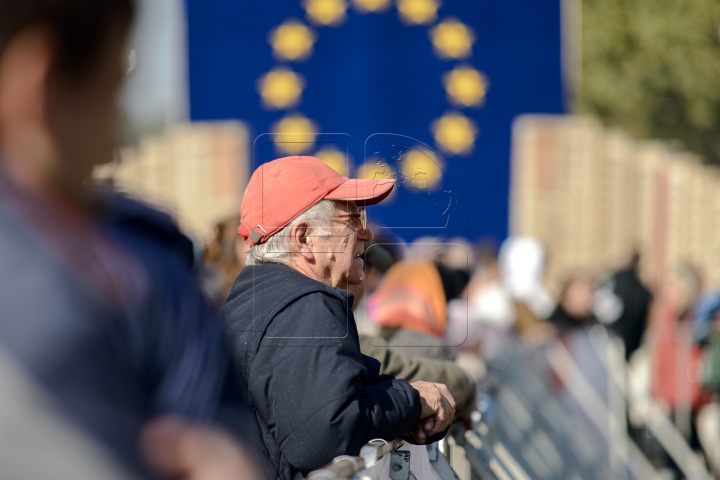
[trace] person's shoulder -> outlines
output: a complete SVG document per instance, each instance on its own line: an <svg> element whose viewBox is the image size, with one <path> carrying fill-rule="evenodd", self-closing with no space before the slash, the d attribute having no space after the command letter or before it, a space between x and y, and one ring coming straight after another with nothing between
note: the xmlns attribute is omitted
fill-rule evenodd
<svg viewBox="0 0 720 480"><path fill-rule="evenodd" d="M193 268L195 257L195 249L192 239L178 227L172 217L168 214L144 203L140 200L112 190L104 190L99 193L102 197L105 206L100 221L109 229L111 234L133 252L142 256L142 251L152 251L151 257L171 261L178 264L182 268L189 270Z"/></svg>
<svg viewBox="0 0 720 480"><path fill-rule="evenodd" d="M282 322L286 316L293 322L304 322L310 317L304 313L320 316L336 316L337 312L344 311L344 297L337 290L307 276L286 265L274 263L246 266L236 279L226 300L220 311L220 316L230 325L246 327L249 323L262 330L270 323ZM280 320L275 319L279 316Z"/></svg>
<svg viewBox="0 0 720 480"><path fill-rule="evenodd" d="M269 325L267 332L268 337L327 339L347 338L353 323L352 312L347 303L343 298L331 289L320 289L311 291L297 297L276 314Z"/></svg>
<svg viewBox="0 0 720 480"><path fill-rule="evenodd" d="M281 284L284 288L288 285L303 287L313 290L329 289L330 287L319 281L309 277L291 266L280 263L269 262L260 264L248 266L242 271L256 279L266 283Z"/></svg>
<svg viewBox="0 0 720 480"><path fill-rule="evenodd" d="M126 261L128 256L119 257L119 253L126 252L84 213L74 207L54 208L41 202L35 205L31 199L19 205L10 205L0 202L0 280L4 285L0 300L0 318L8 318L8 311L23 306L27 316L38 314L54 316L75 315L80 318L107 313L118 308L124 299L136 290L128 285L130 279L139 285L143 284L143 272L133 261ZM58 231L53 230L68 218L72 219L75 228ZM43 208L45 217L51 217L51 221L45 224L42 217L33 217L31 213Z"/></svg>
<svg viewBox="0 0 720 480"><path fill-rule="evenodd" d="M294 302L299 304L305 307L309 307L331 311L335 311L338 309L345 311L348 306L348 302L347 297L340 292L335 291L336 289L319 287L317 290L310 291L297 298Z"/></svg>
<svg viewBox="0 0 720 480"><path fill-rule="evenodd" d="M318 293L335 298L340 302L346 301L349 293L329 286L321 282L311 278L289 266L277 263L266 263L258 265L246 266L237 278L230 294L229 299L250 294L255 297L262 296L262 301L265 306L272 305L285 305L295 302L302 297Z"/></svg>

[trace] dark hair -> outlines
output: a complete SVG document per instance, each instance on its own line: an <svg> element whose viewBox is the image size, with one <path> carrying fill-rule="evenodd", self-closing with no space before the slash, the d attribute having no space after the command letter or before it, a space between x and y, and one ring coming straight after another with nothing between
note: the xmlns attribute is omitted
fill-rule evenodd
<svg viewBox="0 0 720 480"><path fill-rule="evenodd" d="M98 59L109 33L113 27L129 28L134 14L133 0L0 0L0 56L15 36L29 27L42 26L50 28L57 37L58 55L56 61L56 72L70 76L81 76L89 71Z"/></svg>
<svg viewBox="0 0 720 480"><path fill-rule="evenodd" d="M467 271L458 269L451 269L441 265L435 264L439 274L442 283L446 301L449 301L459 297L469 282L470 277Z"/></svg>

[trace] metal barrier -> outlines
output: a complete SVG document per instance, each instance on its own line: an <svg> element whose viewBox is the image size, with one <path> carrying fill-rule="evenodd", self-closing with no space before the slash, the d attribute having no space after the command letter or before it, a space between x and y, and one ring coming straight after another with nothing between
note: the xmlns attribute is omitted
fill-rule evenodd
<svg viewBox="0 0 720 480"><path fill-rule="evenodd" d="M326 479L331 480L351 478L357 475L360 471L374 466L387 454L396 452L405 442L399 439L388 442L382 439L376 439L361 447L360 456L341 456L337 457L329 464L319 469L309 473L307 477L310 480L321 480Z"/></svg>
<svg viewBox="0 0 720 480"><path fill-rule="evenodd" d="M627 406L642 402L647 410L647 426L686 478L705 480L712 478L700 459L696 457L685 440L651 398L636 398L627 386L629 374L622 349L604 330L596 328L547 345L530 347L518 344L507 349L507 356L488 366L495 383L478 398L478 410L472 414L473 428L469 430L461 423L454 424L443 441L427 446L428 459L441 480L552 480L557 478L592 480L616 479L620 480L661 478L666 476L627 433ZM362 480L416 480L411 468L410 452L403 450L404 441L375 440L363 447L358 457L340 456L328 465L309 474L309 480L357 479Z"/></svg>
<svg viewBox="0 0 720 480"><path fill-rule="evenodd" d="M489 466L497 461L506 470L492 469L498 478L551 480L557 478L590 479L603 480L610 478L621 480L665 478L672 474L668 465L648 458L648 454L629 434L627 423L627 407L642 403L647 414L646 425L664 451L674 462L679 474L694 480L708 480L712 478L702 462L666 415L646 392L639 396L628 388L628 383L641 383L630 376L622 348L600 326L566 335L560 340L541 346L515 345L507 349L508 354L488 369L495 378L495 387L486 400L492 405L483 414L480 430L474 432L482 442L492 444L483 448Z"/></svg>
<svg viewBox="0 0 720 480"><path fill-rule="evenodd" d="M605 330L601 328L598 332L599 341L590 343L598 356L608 371L609 383L618 393L620 407L618 416L624 422L626 415L625 401L631 405L642 404L646 412L646 424L648 428L675 463L686 478L701 480L713 480L701 459L696 456L685 439L656 401L650 396L649 392L631 392L627 383L641 384L641 380L633 378L633 374L624 360L624 347L618 339L611 338ZM638 447L630 440L625 447L635 451ZM649 476L643 478L653 478Z"/></svg>
<svg viewBox="0 0 720 480"><path fill-rule="evenodd" d="M410 467L412 451L400 450L406 443L399 439L388 442L384 440L378 439L370 442L361 448L359 456L338 456L329 464L308 474L307 480L335 480L370 477L364 472L380 463L386 455L390 456L388 464L388 477L392 480L417 480ZM455 456L469 448L474 455L478 454L463 440L461 446L456 439L456 435L464 435L464 427L457 425L453 425L451 432L446 439L426 446L429 463L442 480L468 480L475 478L481 480L497 480L486 465L482 465L482 460L479 456L466 460L471 467L473 477L468 474L461 479L456 473L446 456L452 448L457 448Z"/></svg>

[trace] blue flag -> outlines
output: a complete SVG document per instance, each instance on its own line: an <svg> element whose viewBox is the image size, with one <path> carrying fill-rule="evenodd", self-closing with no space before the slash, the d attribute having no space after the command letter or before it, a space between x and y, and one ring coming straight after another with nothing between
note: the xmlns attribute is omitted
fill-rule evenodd
<svg viewBox="0 0 720 480"><path fill-rule="evenodd" d="M249 123L255 141L251 167L285 155L308 154L317 156L343 174L368 178L396 178L399 186L389 200L369 210L369 218L408 239L422 235L504 238L507 234L510 173L511 125L517 114L564 112L561 76L561 0L257 0L186 0L188 23L190 106L192 120L239 119Z"/></svg>

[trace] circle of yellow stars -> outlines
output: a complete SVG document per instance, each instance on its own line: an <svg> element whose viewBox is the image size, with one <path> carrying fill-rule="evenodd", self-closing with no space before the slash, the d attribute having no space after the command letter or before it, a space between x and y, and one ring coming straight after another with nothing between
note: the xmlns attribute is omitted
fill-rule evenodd
<svg viewBox="0 0 720 480"><path fill-rule="evenodd" d="M479 130L474 121L461 112L461 109L482 107L490 84L485 75L466 62L472 57L476 37L473 29L456 18L448 17L438 21L438 11L442 4L441 0L394 0L400 20L408 26L427 26L434 53L438 59L445 61L466 61L456 65L441 78L450 108L441 116L430 122L429 129L439 150L449 155L467 156L472 154ZM302 103L302 93L306 85L304 78L289 66L288 62L301 62L311 57L317 37L316 28L341 26L347 19L347 11L351 7L360 14L384 13L393 5L393 0L300 0L307 20L288 19L271 31L267 37L274 57L280 64L258 78L256 85L263 107L270 110L293 110ZM278 152L284 154L298 154L312 152L319 129L319 124L296 111L287 111L284 117L271 126ZM419 187L432 188L442 179L442 165L437 157L425 148L406 154L402 175ZM348 175L348 162L343 152L326 148L315 151L316 156L344 175ZM358 171L360 178L371 178L390 167L370 158Z"/></svg>

